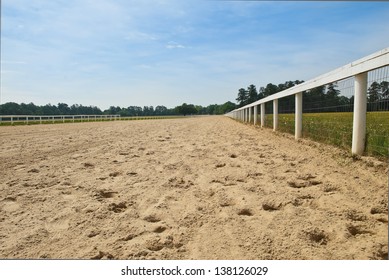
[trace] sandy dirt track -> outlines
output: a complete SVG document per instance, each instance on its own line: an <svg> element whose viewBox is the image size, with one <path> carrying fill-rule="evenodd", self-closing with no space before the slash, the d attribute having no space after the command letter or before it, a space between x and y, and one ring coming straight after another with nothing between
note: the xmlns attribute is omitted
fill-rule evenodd
<svg viewBox="0 0 389 280"><path fill-rule="evenodd" d="M371 159L354 160L346 153L330 147L305 140L297 142L291 137L236 122L225 117L201 117L180 119L4 127L0 128L0 258L111 259L386 259L388 252L388 187L387 164Z"/></svg>

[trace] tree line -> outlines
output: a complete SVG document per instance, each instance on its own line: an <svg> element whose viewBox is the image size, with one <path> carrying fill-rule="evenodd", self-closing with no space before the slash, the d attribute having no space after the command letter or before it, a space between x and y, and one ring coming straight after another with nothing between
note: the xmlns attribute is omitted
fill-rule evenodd
<svg viewBox="0 0 389 280"><path fill-rule="evenodd" d="M237 105L229 101L223 104L213 104L205 107L198 105L183 103L182 105L172 108L168 108L164 106L142 106L144 107L136 106L123 107L117 106L111 106L107 109L103 111L99 108L95 106L86 106L75 104L70 106L65 103L59 103L56 105L48 104L41 106L30 103L27 104L23 103L19 104L14 102L10 102L0 105L0 115L89 115L118 114L125 117L128 116L155 116L178 115L215 115L224 114L235 109Z"/></svg>
<svg viewBox="0 0 389 280"><path fill-rule="evenodd" d="M269 83L264 87L260 87L258 91L256 87L253 83L246 88L240 88L236 97L237 104L229 101L222 104L212 104L207 106L203 106L184 103L173 108L169 108L160 105L155 107L151 106L131 106L127 107L111 106L107 109L103 111L99 108L95 106L85 106L78 104L69 105L65 103L59 103L56 105L48 104L41 106L30 103L26 104L22 103L9 102L4 104L0 104L0 115L91 115L118 114L122 116L154 116L177 115L218 115L226 113L287 89L304 82L301 80L287 81L278 85ZM327 85L314 88L304 92L303 103L303 112L325 112L352 111L354 98L341 95L336 83L332 83ZM367 93L369 111L384 111L389 110L389 81L375 82L369 86ZM294 95L279 99L279 113L294 113L295 101ZM267 113L272 111L272 104L269 102L265 104Z"/></svg>
<svg viewBox="0 0 389 280"><path fill-rule="evenodd" d="M0 115L85 115L101 115L102 111L98 107L94 106L85 106L76 104L69 106L64 103L59 103L56 105L47 104L43 106L39 106L32 103L27 104L23 103L19 104L14 102L8 102L0 105Z"/></svg>
<svg viewBox="0 0 389 280"><path fill-rule="evenodd" d="M389 110L389 82L387 81L383 81L379 83L375 81L371 85L368 90L368 110L373 111L384 111Z"/></svg>
<svg viewBox="0 0 389 280"><path fill-rule="evenodd" d="M351 112L353 109L354 96L348 97L341 95L337 83L330 83L330 84L317 87L303 92L303 112L337 112L341 111L346 112ZM277 85L270 83L263 87L257 90L255 85L252 84L246 88L239 88L236 100L238 103L236 108L239 108L271 95L282 91L304 82L304 81L297 80L295 81L288 81ZM382 83L374 82L369 86L367 93L368 110L372 111L383 110L389 110L389 82L385 81L380 82ZM293 95L279 99L279 113L290 113L294 112L295 106L295 97ZM267 112L272 112L272 105L270 101L264 105Z"/></svg>

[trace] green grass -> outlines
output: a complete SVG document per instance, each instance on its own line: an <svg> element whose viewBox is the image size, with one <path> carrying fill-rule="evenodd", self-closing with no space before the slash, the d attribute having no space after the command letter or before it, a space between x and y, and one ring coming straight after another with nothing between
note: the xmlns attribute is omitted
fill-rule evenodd
<svg viewBox="0 0 389 280"><path fill-rule="evenodd" d="M387 157L389 156L389 112L368 112L367 115L367 153L369 154Z"/></svg>
<svg viewBox="0 0 389 280"><path fill-rule="evenodd" d="M353 113L308 113L303 115L303 137L312 139L316 141L334 145L340 147L350 149L351 147L352 141Z"/></svg>
<svg viewBox="0 0 389 280"><path fill-rule="evenodd" d="M353 112L342 112L338 113L303 113L303 137L316 141L329 144L347 149L351 149L352 141L353 117ZM389 111L384 112L367 112L366 143L366 154L378 157L389 157ZM295 114L279 114L279 131L294 134ZM270 114L265 117L265 127L273 128L273 115Z"/></svg>

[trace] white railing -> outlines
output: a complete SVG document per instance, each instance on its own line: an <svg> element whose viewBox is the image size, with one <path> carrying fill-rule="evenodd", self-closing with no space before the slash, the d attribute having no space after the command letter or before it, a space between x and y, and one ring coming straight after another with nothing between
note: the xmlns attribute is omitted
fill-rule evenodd
<svg viewBox="0 0 389 280"><path fill-rule="evenodd" d="M389 65L389 47L365 57L339 68L310 80L247 105L226 114L226 116L245 122L251 122L251 117L254 109L253 123L256 125L258 121L258 106L260 106L260 124L263 128L265 120L265 103L273 100L273 130L278 130L278 99L285 97L295 95L295 138L298 139L302 137L302 114L303 110L302 105L303 92L312 89L342 80L350 77L354 77L354 97L352 147L352 153L358 155L362 155L365 149L366 129L367 95L367 74L369 71Z"/></svg>
<svg viewBox="0 0 389 280"><path fill-rule="evenodd" d="M23 123L27 124L32 123L40 123L40 124L49 122L53 123L58 122L77 122L82 121L80 122L97 121L106 121L110 120L111 121L120 120L120 115L54 115L50 116L46 115L0 115L0 124L5 123L9 123L13 124L16 123Z"/></svg>

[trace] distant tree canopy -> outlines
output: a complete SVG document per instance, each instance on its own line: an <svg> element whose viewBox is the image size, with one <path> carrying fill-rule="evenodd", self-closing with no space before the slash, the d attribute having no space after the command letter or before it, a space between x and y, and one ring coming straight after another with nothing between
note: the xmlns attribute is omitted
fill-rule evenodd
<svg viewBox="0 0 389 280"><path fill-rule="evenodd" d="M297 80L295 81L288 81L283 84L279 84L278 86L271 83L268 83L266 87L260 87L259 91L257 91L256 86L252 84L247 89L241 88L238 91L238 96L236 99L238 103L238 108L242 107L249 104L266 97L294 86L298 84L304 82L302 81Z"/></svg>
<svg viewBox="0 0 389 280"><path fill-rule="evenodd" d="M39 106L32 103L27 104L23 103L19 104L12 102L11 102L0 105L0 115L82 115L99 115L103 113L98 107L94 106L86 106L75 104L69 107L66 103L59 103L56 107L56 105L47 104L43 106Z"/></svg>
<svg viewBox="0 0 389 280"><path fill-rule="evenodd" d="M155 107L151 106L144 106L143 108L139 106L131 106L127 107L111 106L107 109L103 111L97 107L93 106L86 106L75 104L70 106L64 103L58 103L58 105L53 105L49 104L41 106L36 105L32 103L27 104L23 103L19 104L12 102L10 102L0 105L0 115L90 115L113 114L118 114L125 117L142 116L155 116L178 115L198 114L199 115L209 114L213 115L220 114L224 114L235 109L236 105L230 101L220 105L214 104L204 107L199 105L187 104L185 103L174 108L169 108L160 105Z"/></svg>
<svg viewBox="0 0 389 280"><path fill-rule="evenodd" d="M387 81L383 81L379 83L375 81L370 86L367 93L368 97L368 109L372 111L376 111L389 110L389 82ZM380 102L382 101L387 101L385 102Z"/></svg>
<svg viewBox="0 0 389 280"><path fill-rule="evenodd" d="M178 114L186 116L187 115L192 115L197 113L198 112L196 108L193 104L188 104L184 103L180 106L178 106L177 105L176 110Z"/></svg>
<svg viewBox="0 0 389 280"><path fill-rule="evenodd" d="M304 112L313 112L324 111L328 112L343 111L351 111L354 98L352 95L351 97L341 96L336 83L331 83L325 86L320 86L304 92L303 103L303 108ZM285 83L276 85L269 82L266 87L260 87L258 94L254 85L250 85L247 89L241 88L238 91L237 97L236 99L238 103L237 107L239 108L271 95L282 91L304 82L304 81L297 80L295 81L286 81ZM369 110L389 110L389 102L384 103L379 101L389 100L389 81L384 81L380 83L374 81L368 89L367 96L369 102L368 107ZM279 111L285 113L294 112L295 100L294 95L279 99ZM269 101L266 105L266 111L272 111L272 105Z"/></svg>

